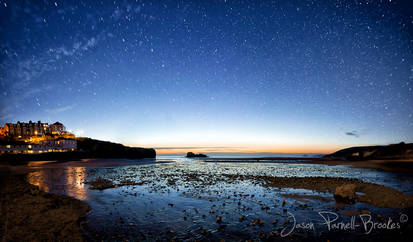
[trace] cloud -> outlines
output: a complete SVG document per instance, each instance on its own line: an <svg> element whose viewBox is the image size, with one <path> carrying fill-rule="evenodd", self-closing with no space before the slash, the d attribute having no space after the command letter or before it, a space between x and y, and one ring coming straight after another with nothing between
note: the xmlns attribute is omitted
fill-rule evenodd
<svg viewBox="0 0 413 242"><path fill-rule="evenodd" d="M72 109L77 105L68 105L66 106L61 107L52 109L47 109L44 111L51 113L58 113L67 111Z"/></svg>
<svg viewBox="0 0 413 242"><path fill-rule="evenodd" d="M345 135L356 137L356 138L360 137L359 133L356 131L349 131L344 133L347 134Z"/></svg>
<svg viewBox="0 0 413 242"><path fill-rule="evenodd" d="M95 37L93 37L83 42L75 42L72 47L72 48L64 46L59 47L54 49L50 49L49 52L56 54L56 59L60 59L60 55L67 56L73 56L79 54L80 56L83 52L88 50L96 46L98 42L98 38L99 36Z"/></svg>
<svg viewBox="0 0 413 242"><path fill-rule="evenodd" d="M11 114L23 106L29 99L33 99L46 93L54 84L46 84L42 79L43 75L51 71L55 71L59 62L62 57L83 56L85 52L95 47L102 38L104 37L102 33L88 39L81 41L75 41L70 47L62 46L41 51L36 55L28 57L23 57L23 55L18 55L19 51L10 47L8 44L0 44L0 48L4 51L6 58L0 62L0 103L6 103L8 105L0 108L0 120L10 120ZM54 113L63 112L73 108L72 106L67 106L59 108L46 110L48 112Z"/></svg>

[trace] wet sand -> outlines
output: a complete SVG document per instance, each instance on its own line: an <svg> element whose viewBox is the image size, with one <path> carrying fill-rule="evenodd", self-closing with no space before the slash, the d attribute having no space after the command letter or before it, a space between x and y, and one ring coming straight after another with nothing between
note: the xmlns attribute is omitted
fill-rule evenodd
<svg viewBox="0 0 413 242"><path fill-rule="evenodd" d="M28 183L23 175L16 175L12 176L0 176L0 204L0 241L83 241L83 236L81 230L80 224L85 217L90 208L87 203L66 196L51 194L42 191L37 187Z"/></svg>

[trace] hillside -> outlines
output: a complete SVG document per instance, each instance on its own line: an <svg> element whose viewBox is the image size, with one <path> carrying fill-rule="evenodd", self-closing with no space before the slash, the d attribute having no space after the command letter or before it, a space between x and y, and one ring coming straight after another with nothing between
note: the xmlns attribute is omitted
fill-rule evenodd
<svg viewBox="0 0 413 242"><path fill-rule="evenodd" d="M156 154L155 150L151 148L142 148L128 147L121 144L87 138L76 138L78 151L87 153L94 158L128 158L132 159L145 158L155 158Z"/></svg>
<svg viewBox="0 0 413 242"><path fill-rule="evenodd" d="M392 160L413 159L413 143L405 143L404 142L397 144L393 144L385 146L368 146L354 147L343 149L331 154L324 156L323 158L335 159L350 160L356 160L354 161L361 160Z"/></svg>

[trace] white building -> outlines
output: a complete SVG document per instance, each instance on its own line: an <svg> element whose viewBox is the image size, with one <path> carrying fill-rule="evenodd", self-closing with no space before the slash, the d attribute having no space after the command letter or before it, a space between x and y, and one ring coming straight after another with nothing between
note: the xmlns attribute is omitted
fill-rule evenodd
<svg viewBox="0 0 413 242"><path fill-rule="evenodd" d="M0 153L14 153L18 154L33 153L57 152L62 152L75 151L77 147L77 142L76 140L66 139L60 139L62 140L57 140L41 141L40 144L29 144L7 145L0 145Z"/></svg>

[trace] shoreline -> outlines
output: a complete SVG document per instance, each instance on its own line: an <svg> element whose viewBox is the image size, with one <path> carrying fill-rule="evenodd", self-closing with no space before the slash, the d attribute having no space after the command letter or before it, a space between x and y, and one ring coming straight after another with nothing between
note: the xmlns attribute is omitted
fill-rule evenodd
<svg viewBox="0 0 413 242"><path fill-rule="evenodd" d="M401 173L413 174L413 160L377 160L355 161L351 161L329 160L314 160L310 163L315 164L321 164L334 166L337 165L342 165L351 166L352 168L373 169L386 172Z"/></svg>
<svg viewBox="0 0 413 242"><path fill-rule="evenodd" d="M291 161L288 163L305 164L321 164L333 166L338 165L343 165L350 166L354 168L373 169L387 172L404 173L413 174L413 159L402 159L398 160L394 159L370 160L350 161L326 158L292 157L258 157L256 158L210 158L203 161L206 162L228 162L259 163L285 163L281 161Z"/></svg>

